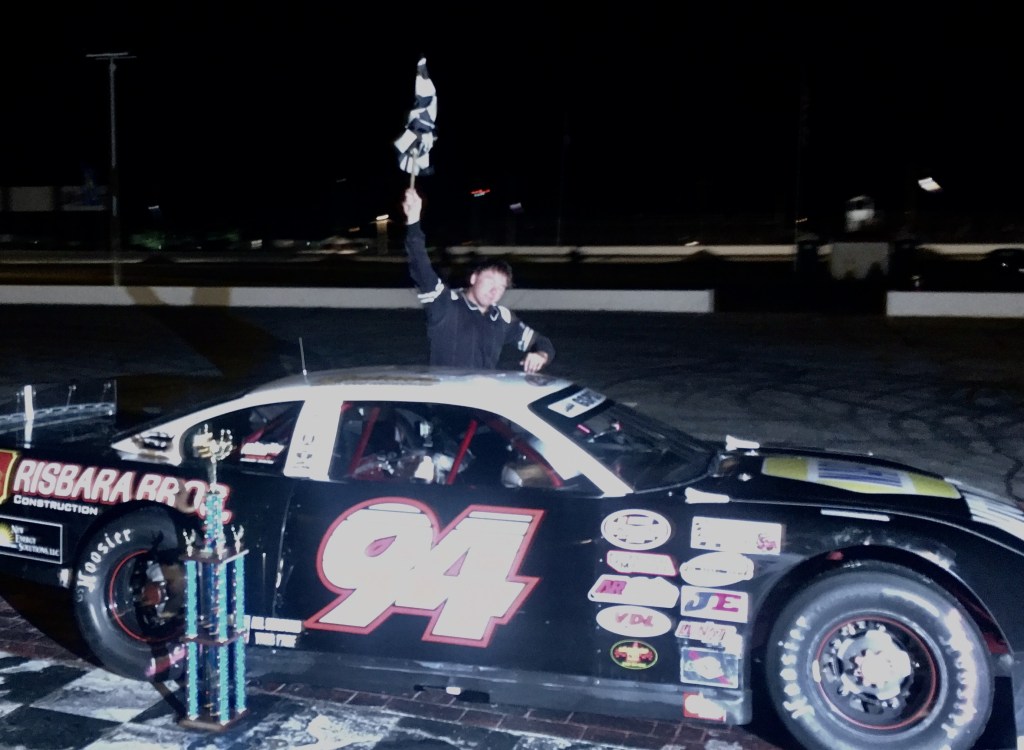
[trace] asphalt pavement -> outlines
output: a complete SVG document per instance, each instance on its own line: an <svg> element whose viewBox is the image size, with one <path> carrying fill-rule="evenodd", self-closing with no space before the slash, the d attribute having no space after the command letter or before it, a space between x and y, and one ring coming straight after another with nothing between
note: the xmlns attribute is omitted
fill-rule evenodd
<svg viewBox="0 0 1024 750"><path fill-rule="evenodd" d="M526 321L552 338L558 352L550 372L576 379L705 438L720 439L727 434L768 443L821 447L893 457L1024 501L1024 326L1017 320L887 318L873 315L727 313L710 315L531 312ZM119 308L7 306L5 333L0 339L0 390L32 382L58 382L76 378L121 376L119 395L127 408L147 406L151 401L201 397L211 383L253 381L300 370L304 358L307 369L426 361L423 315L417 311ZM761 717L750 728L708 729L696 724L632 723L607 717L531 712L511 707L455 708L436 705L423 696L356 697L299 684L252 686L267 695L309 701L323 715L387 727L387 731L361 740L307 738L302 744L324 748L556 748L629 747L669 750L768 750L781 746L770 719ZM60 642L62 630L36 609L30 623L17 607L2 607L0 617L0 667L0 722L47 705L4 710L7 658L15 671L27 669L16 660L34 657L88 671ZM255 735L226 736L216 740L176 735L157 747L244 747ZM83 748L122 747L123 726L117 725ZM144 731L164 725L140 708ZM269 716L284 716L291 709L263 701ZM189 375L187 387L173 386L169 375ZM261 725L264 741L281 722ZM429 721L429 731L405 730ZM148 736L133 723L131 737ZM479 735L481 722L495 735Z"/></svg>

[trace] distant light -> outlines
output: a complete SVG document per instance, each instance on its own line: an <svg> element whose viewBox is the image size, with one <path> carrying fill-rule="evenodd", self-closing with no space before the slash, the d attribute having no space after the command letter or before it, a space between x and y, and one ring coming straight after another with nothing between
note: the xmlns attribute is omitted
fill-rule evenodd
<svg viewBox="0 0 1024 750"><path fill-rule="evenodd" d="M509 205L509 209L514 213L523 213L523 207L521 202L517 202Z"/></svg>
<svg viewBox="0 0 1024 750"><path fill-rule="evenodd" d="M805 223L809 220L808 219L807 217L803 217L796 219L795 223L799 224L801 223Z"/></svg>
<svg viewBox="0 0 1024 750"><path fill-rule="evenodd" d="M686 247L691 247L698 246L700 243L697 241L690 241L686 243L685 244Z"/></svg>
<svg viewBox="0 0 1024 750"><path fill-rule="evenodd" d="M351 233L355 233L360 231L362 227L358 226L351 226L353 227L349 227L347 231Z"/></svg>
<svg viewBox="0 0 1024 750"><path fill-rule="evenodd" d="M476 198L482 197L492 191L488 188L482 188L480 189L471 190L470 194L474 197L478 197Z"/></svg>
<svg viewBox="0 0 1024 750"><path fill-rule="evenodd" d="M388 221L390 217L389 218L389 214L384 214L376 216L375 221L380 222Z"/></svg>
<svg viewBox="0 0 1024 750"><path fill-rule="evenodd" d="M918 180L918 185L924 190L928 192L938 192L942 190L942 188L931 176Z"/></svg>

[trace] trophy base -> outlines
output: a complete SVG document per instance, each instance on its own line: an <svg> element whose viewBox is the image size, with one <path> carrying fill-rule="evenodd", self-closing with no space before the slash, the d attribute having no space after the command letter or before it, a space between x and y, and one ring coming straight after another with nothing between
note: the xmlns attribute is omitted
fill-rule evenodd
<svg viewBox="0 0 1024 750"><path fill-rule="evenodd" d="M222 723L217 715L211 714L202 714L193 719L186 717L182 718L178 721L178 725L184 728L195 729L218 732L223 731L235 725L243 718L248 715L248 708L237 713L226 722Z"/></svg>

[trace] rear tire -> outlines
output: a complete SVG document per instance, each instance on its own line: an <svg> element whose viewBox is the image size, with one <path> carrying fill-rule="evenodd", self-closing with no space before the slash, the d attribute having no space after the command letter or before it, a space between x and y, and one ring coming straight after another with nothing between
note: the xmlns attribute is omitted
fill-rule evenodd
<svg viewBox="0 0 1024 750"><path fill-rule="evenodd" d="M905 750L966 750L974 745L987 723L993 704L993 683L990 660L979 631L964 609L944 591L909 571L892 565L832 572L811 583L786 606L773 628L766 655L765 672L771 701L788 731L808 750L862 750L869 747Z"/></svg>
<svg viewBox="0 0 1024 750"><path fill-rule="evenodd" d="M178 542L180 533L166 512L155 509L145 509L121 517L95 532L85 543L76 570L74 586L74 608L76 620L83 639L103 666L128 678L158 681L173 679L181 675L184 664L184 650L180 640L183 629L184 579Z"/></svg>

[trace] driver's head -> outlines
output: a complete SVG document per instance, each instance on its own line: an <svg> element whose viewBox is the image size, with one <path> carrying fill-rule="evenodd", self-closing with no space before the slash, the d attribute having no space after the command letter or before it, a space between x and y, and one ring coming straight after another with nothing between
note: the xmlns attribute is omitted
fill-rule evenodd
<svg viewBox="0 0 1024 750"><path fill-rule="evenodd" d="M469 285L466 290L466 296L476 305L484 308L498 304L505 292L512 284L512 271L510 266L505 260L487 260L475 268L469 279Z"/></svg>

